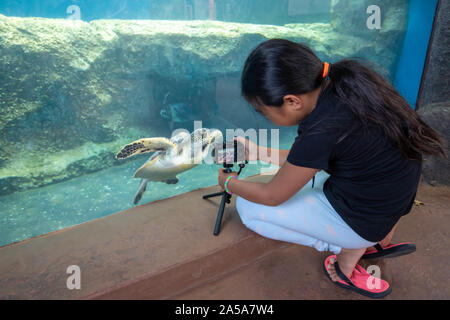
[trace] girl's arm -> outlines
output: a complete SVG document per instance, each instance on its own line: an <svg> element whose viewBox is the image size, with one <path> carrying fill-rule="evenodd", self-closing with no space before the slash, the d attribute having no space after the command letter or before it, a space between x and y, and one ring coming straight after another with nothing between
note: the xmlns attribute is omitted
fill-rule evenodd
<svg viewBox="0 0 450 320"><path fill-rule="evenodd" d="M258 146L258 160L271 164L277 165L281 167L285 162L289 153L290 149L284 150L280 149L270 148ZM275 152L279 154L276 156ZM271 156L274 155L274 157Z"/></svg>
<svg viewBox="0 0 450 320"><path fill-rule="evenodd" d="M228 190L234 194L239 196L247 200L258 203L271 206L277 206L286 201L299 191L319 170L317 169L302 167L293 165L286 161L284 163L270 182L266 183L244 181L231 178L227 185ZM225 174L220 168L219 173L219 184L224 190L224 183L226 178L230 175L236 175L236 172Z"/></svg>
<svg viewBox="0 0 450 320"><path fill-rule="evenodd" d="M244 145L245 155L246 160L253 161L259 160L260 161L280 166L281 167L286 160L290 150L283 150L272 148L263 147L258 145L252 141L241 136L234 138L239 142Z"/></svg>

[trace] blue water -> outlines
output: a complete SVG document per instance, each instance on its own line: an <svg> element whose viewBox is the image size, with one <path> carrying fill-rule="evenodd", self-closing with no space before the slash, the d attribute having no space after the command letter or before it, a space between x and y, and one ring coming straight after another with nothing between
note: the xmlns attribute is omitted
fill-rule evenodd
<svg viewBox="0 0 450 320"><path fill-rule="evenodd" d="M75 0L71 1L63 0L42 1L38 0L2 0L0 4L0 13L10 16L29 17L62 18L71 18L78 14L83 21L89 21L99 19L144 19L167 20L196 20L213 19L222 21L280 25L295 22L301 17L302 22L326 22L329 18L331 0L196 0ZM214 9L211 8L210 2L214 3ZM268 10L272 14L267 14Z"/></svg>
<svg viewBox="0 0 450 320"><path fill-rule="evenodd" d="M19 145L25 144L31 160L34 152L48 146L50 152L60 152L58 142L74 141L80 149L84 142L107 143L114 139L114 117L130 117L130 123L142 132L151 132L159 136L170 136L169 127L185 125L179 117L191 119L185 110L201 104L208 107L208 115L198 109L192 118L218 116L221 121L212 120L211 126L218 128L219 122L228 124L229 128L243 127L272 128L268 122L254 113L249 113L239 94L239 75L233 74L203 79L194 72L188 75L182 74L179 79L154 80L151 85L160 89L150 93L150 74L126 71L127 61L120 62L120 66L105 65L100 68L115 69L114 78L100 80L106 84L99 93L99 99L110 100L110 104L101 104L112 108L104 110L105 127L97 127L78 118L79 113L66 107L72 105L79 106L78 101L85 102L82 98L73 97L74 88L66 87L64 81L56 79L52 85L44 90L46 97L36 97L36 103L43 103L40 112L28 114L22 110L14 110L25 115L12 125L18 130L1 128L2 141L17 141ZM103 0L53 0L49 1L31 0L1 0L0 5L0 14L10 17L34 17L81 20L88 22L100 19L196 20L200 21L213 20L261 25L314 24L319 29L330 22L331 0ZM148 158L148 154L138 156L120 165L105 164L104 168L95 168L95 172L78 172L78 166L71 169L77 174L65 181L15 192L0 196L0 246L100 218L132 207L134 197L141 179L132 179L133 174ZM402 50L396 53L399 62L395 69L388 71L394 74L395 86L414 108L420 82L433 16L437 1L410 0L408 28L399 38L403 43ZM199 188L216 185L219 166L203 164L179 175L179 184L169 185L158 182L150 182L139 204L143 204L173 196ZM35 75L28 75L19 74L14 79L24 79L26 93L21 97L22 82L6 83L4 74L0 74L0 107L7 105L1 99L17 97L26 101L40 83L26 82ZM325 35L318 36L313 32L312 37L323 38L320 45L323 55L333 58L342 48L330 46ZM26 53L18 47L13 59L24 55L24 61L16 60L17 70L34 63L50 65L54 62L43 58L39 62L26 60ZM283 128L280 148L289 149L296 135L296 128ZM173 108L178 118L168 122L168 111L160 110L154 104L165 99ZM260 163L247 166L242 173L243 177L258 174L265 165ZM65 131L73 122L85 125L90 131ZM84 84L85 79L82 68L66 77L74 77ZM0 72L8 66L9 60L3 59L0 45ZM347 8L356 15L366 15L365 8ZM117 106L109 91L123 94ZM187 70L198 70L188 59L184 64ZM5 162L2 156L4 146L0 144L0 170ZM120 51L104 53L109 58L122 55ZM121 110L120 115L108 114L108 110ZM383 52L383 43L377 43L376 50ZM20 159L16 164L26 166L31 164ZM217 92L210 93L212 85L217 84ZM94 105L90 112L103 112ZM255 36L254 46L263 38ZM166 90L172 90L170 96L164 97ZM229 114L225 114L227 108L234 110ZM76 49L77 44L68 41ZM350 45L343 42L342 47ZM86 82L87 87L94 85ZM165 69L159 72L164 75ZM368 0L363 3L372 4Z"/></svg>

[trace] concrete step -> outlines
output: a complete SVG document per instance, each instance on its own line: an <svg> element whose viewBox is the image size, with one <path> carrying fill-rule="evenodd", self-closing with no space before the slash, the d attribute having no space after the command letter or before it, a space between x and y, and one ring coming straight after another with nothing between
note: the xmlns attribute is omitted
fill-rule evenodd
<svg viewBox="0 0 450 320"><path fill-rule="evenodd" d="M170 299L186 291L207 285L210 282L225 277L229 274L287 245L281 245L275 241L271 241L263 238L251 235L236 242L206 253L202 256L195 257L191 260L182 262L164 269L156 270L153 274L145 275L128 283L122 283L117 286L87 297L87 299L160 299Z"/></svg>
<svg viewBox="0 0 450 320"><path fill-rule="evenodd" d="M0 299L164 299L228 273L246 264L288 244L263 238L244 227L235 209L235 196L225 208L220 236L213 236L213 230L221 197L202 199L203 195L219 191L219 187L215 186L196 190L170 198L135 207L106 217L0 248ZM70 265L79 265L81 273L81 289L69 290L66 285L67 278L71 275L65 272ZM246 179L254 181L268 181L271 176L255 176Z"/></svg>

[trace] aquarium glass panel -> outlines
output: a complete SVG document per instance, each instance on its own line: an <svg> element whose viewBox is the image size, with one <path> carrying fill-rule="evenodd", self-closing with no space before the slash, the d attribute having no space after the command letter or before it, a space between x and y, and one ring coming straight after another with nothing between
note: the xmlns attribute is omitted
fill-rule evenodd
<svg viewBox="0 0 450 320"><path fill-rule="evenodd" d="M139 0L81 0L75 1L1 0L0 8L0 246L109 215L122 210L200 188L217 185L217 173L221 166L209 163L201 163L172 177L161 167L159 181L154 175L147 183L140 199L136 195L143 190L142 166L154 166L153 160L164 152L172 161L176 154L168 155L168 141L176 129L195 130L195 121L200 121L200 127L215 128L226 134L226 129L241 129L241 134L255 134L259 144L289 149L297 133L295 127L278 127L256 112L240 95L240 76L245 59L254 47L267 39L282 38L307 44L323 61L334 62L344 58L364 58L390 80L394 79L407 27L410 2L406 0ZM143 138L160 138L157 150L121 159L115 157L122 147ZM241 173L243 177L272 171L278 169L259 162L247 165Z"/></svg>

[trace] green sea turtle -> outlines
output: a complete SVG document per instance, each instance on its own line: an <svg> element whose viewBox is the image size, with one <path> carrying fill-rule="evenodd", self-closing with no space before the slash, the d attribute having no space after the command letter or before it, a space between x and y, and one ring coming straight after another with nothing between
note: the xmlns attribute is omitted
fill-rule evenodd
<svg viewBox="0 0 450 320"><path fill-rule="evenodd" d="M134 174L134 178L143 178L134 199L134 204L138 203L146 189L146 186L149 181L157 181L169 184L175 184L179 181L176 175L197 166L208 154L209 147L217 137L223 138L221 130L201 128L194 131L190 134L184 131L174 136L170 139L164 137L144 138L137 140L126 145L116 155L116 159L124 159L142 153L154 152L150 157Z"/></svg>

